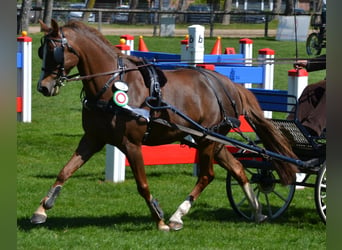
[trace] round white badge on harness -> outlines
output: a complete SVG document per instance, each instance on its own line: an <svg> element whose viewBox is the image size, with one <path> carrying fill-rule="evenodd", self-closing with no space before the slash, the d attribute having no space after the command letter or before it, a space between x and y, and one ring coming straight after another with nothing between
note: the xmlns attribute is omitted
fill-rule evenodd
<svg viewBox="0 0 342 250"><path fill-rule="evenodd" d="M128 90L128 86L125 82L121 81L118 81L114 82L114 85L116 89L122 91L127 92Z"/></svg>
<svg viewBox="0 0 342 250"><path fill-rule="evenodd" d="M127 93L126 93L123 91L119 90L115 92L113 96L113 100L116 105L121 106L119 107L126 106L128 103L129 99Z"/></svg>

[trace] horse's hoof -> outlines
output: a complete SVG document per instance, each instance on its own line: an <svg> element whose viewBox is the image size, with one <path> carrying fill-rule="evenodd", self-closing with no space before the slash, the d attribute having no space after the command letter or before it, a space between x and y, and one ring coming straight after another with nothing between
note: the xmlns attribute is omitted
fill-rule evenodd
<svg viewBox="0 0 342 250"><path fill-rule="evenodd" d="M261 223L265 222L268 218L268 216L261 214L258 216L257 215L256 222L257 223Z"/></svg>
<svg viewBox="0 0 342 250"><path fill-rule="evenodd" d="M47 216L46 214L36 213L35 212L31 218L30 222L33 224L41 224L46 222Z"/></svg>
<svg viewBox="0 0 342 250"><path fill-rule="evenodd" d="M183 224L178 222L170 222L169 225L170 229L176 231L181 230L183 228Z"/></svg>
<svg viewBox="0 0 342 250"><path fill-rule="evenodd" d="M169 232L170 231L170 227L169 226L164 224L165 225L160 225L158 226L158 230L166 232Z"/></svg>

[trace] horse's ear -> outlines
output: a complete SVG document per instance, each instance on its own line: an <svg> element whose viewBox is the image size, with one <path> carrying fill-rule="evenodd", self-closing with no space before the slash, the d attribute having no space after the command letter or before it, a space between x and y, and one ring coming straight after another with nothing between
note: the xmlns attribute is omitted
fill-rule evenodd
<svg viewBox="0 0 342 250"><path fill-rule="evenodd" d="M50 32L51 30L51 28L47 25L40 19L38 20L41 26L41 31L42 31L46 34Z"/></svg>
<svg viewBox="0 0 342 250"><path fill-rule="evenodd" d="M59 28L58 24L55 19L51 19L51 21L52 33L51 31L52 36L58 37L59 32Z"/></svg>

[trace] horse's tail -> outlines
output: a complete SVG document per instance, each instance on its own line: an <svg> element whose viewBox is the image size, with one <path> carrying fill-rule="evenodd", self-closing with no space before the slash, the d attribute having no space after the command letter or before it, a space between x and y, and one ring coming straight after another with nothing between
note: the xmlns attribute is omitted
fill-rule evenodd
<svg viewBox="0 0 342 250"><path fill-rule="evenodd" d="M249 119L254 128L256 133L261 140L263 144L266 149L279 154L292 158L297 159L297 157L294 153L287 139L282 135L280 131L276 129L270 121L265 118L262 110L256 98L253 93L245 89L243 98L247 105L244 105L245 114L247 119ZM288 162L276 159L273 159L272 163L280 177L282 184L286 185L291 184L295 181L296 175L295 175L298 171L297 166Z"/></svg>

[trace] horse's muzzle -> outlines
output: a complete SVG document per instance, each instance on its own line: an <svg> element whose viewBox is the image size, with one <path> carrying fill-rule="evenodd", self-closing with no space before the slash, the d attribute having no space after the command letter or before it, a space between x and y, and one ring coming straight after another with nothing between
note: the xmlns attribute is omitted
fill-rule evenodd
<svg viewBox="0 0 342 250"><path fill-rule="evenodd" d="M52 96L56 96L59 92L59 86L54 83L49 85L49 86L44 85L44 86L40 83L42 82L38 82L37 86L37 90L45 96L49 97Z"/></svg>

